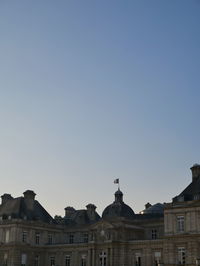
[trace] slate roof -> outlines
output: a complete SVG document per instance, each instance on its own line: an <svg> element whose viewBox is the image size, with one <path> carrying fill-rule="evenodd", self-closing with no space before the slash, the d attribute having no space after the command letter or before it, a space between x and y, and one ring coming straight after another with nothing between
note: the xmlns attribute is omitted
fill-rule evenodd
<svg viewBox="0 0 200 266"><path fill-rule="evenodd" d="M163 214L164 212L164 204L158 203L155 204L146 209L141 212L144 214Z"/></svg>
<svg viewBox="0 0 200 266"><path fill-rule="evenodd" d="M83 210L75 210L73 214L72 213L70 217L64 217L64 222L65 224L76 225L84 225L91 224L98 221L100 218L100 217L96 211L94 214L94 219L91 219L91 218L88 214L87 210L81 209Z"/></svg>
<svg viewBox="0 0 200 266"><path fill-rule="evenodd" d="M31 210L28 206L24 198L25 197L19 197L17 198L12 198L0 205L0 216L4 219L12 219L17 218L15 219L32 220L38 220L46 223L50 223L54 222L54 220L50 215L42 206L37 200L33 200L33 207Z"/></svg>
<svg viewBox="0 0 200 266"><path fill-rule="evenodd" d="M193 180L179 195L174 198L173 197L173 202L180 201L188 201L198 199L200 199L200 177L194 179Z"/></svg>

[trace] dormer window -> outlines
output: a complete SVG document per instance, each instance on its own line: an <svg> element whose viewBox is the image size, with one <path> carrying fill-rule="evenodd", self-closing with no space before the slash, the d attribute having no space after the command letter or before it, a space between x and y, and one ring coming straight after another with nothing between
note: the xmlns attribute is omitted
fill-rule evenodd
<svg viewBox="0 0 200 266"><path fill-rule="evenodd" d="M193 199L196 200L200 200L200 194L195 194L197 195L194 195Z"/></svg>
<svg viewBox="0 0 200 266"><path fill-rule="evenodd" d="M179 202L183 202L184 200L184 196L180 196L178 197L177 198L178 203Z"/></svg>

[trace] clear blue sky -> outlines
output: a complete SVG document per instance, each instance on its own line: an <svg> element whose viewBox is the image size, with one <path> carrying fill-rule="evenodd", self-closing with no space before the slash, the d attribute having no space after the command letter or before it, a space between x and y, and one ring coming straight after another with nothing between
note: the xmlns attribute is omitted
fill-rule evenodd
<svg viewBox="0 0 200 266"><path fill-rule="evenodd" d="M27 189L33 189L37 194L37 198L52 215L58 214L63 215L67 205L83 209L87 203L97 204L97 210L101 215L102 209L113 201L113 194L117 188L113 183L114 178L120 178L121 188L124 193L124 200L137 212L143 209L144 203L168 202L184 188L191 180L190 168L193 163L200 162L200 119L200 0L128 0L124 1L120 0L29 0L0 0L0 178L1 182L0 193L10 193L14 196L20 196Z"/></svg>

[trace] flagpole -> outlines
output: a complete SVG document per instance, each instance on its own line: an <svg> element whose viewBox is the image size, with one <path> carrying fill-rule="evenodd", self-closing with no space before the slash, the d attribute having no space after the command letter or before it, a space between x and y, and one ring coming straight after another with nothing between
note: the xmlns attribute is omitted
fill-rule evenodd
<svg viewBox="0 0 200 266"><path fill-rule="evenodd" d="M114 184L117 184L118 186L118 190L120 190L120 185L119 178L118 178L114 180Z"/></svg>

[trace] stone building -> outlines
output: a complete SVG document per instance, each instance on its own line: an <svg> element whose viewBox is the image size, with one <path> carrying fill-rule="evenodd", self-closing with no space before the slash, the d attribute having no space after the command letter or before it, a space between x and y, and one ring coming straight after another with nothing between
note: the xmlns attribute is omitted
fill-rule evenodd
<svg viewBox="0 0 200 266"><path fill-rule="evenodd" d="M72 207L66 207L64 217L58 216L52 218L42 206L35 198L35 194L32 190L27 190L22 197L14 198L9 194L5 194L1 196L2 200L0 207L0 266L134 266L143 266L164 265L168 266L177 265L199 265L200 257L200 165L195 164L191 169L192 173L192 181L186 189L177 196L173 198L171 203L162 204L158 203L154 205L147 203L144 210L138 214L134 213L131 207L124 203L123 194L120 190L116 191L113 203L107 206L100 217L96 211L96 206L92 204L88 204L84 210L76 210Z"/></svg>

